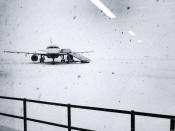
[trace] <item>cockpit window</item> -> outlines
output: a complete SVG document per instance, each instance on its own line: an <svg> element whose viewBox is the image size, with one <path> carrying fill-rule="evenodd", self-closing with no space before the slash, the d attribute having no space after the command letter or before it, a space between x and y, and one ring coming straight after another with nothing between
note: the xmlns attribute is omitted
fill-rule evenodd
<svg viewBox="0 0 175 131"><path fill-rule="evenodd" d="M57 49L61 49L57 46L48 46L47 49L51 49L52 48Z"/></svg>

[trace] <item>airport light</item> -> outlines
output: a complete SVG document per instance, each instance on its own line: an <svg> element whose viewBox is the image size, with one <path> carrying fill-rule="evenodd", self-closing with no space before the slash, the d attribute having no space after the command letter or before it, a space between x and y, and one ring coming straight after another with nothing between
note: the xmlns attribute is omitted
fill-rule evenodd
<svg viewBox="0 0 175 131"><path fill-rule="evenodd" d="M136 36L136 35L133 31L129 30L128 33L132 36Z"/></svg>
<svg viewBox="0 0 175 131"><path fill-rule="evenodd" d="M116 17L104 4L99 0L89 0L95 5L109 17L111 18L115 18Z"/></svg>

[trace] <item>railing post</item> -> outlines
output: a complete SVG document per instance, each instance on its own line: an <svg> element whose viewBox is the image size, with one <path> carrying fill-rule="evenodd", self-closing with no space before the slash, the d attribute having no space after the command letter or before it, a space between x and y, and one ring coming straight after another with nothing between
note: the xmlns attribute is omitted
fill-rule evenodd
<svg viewBox="0 0 175 131"><path fill-rule="evenodd" d="M68 119L68 131L71 131L71 105L69 103L67 107Z"/></svg>
<svg viewBox="0 0 175 131"><path fill-rule="evenodd" d="M172 118L170 121L170 131L175 131L175 119Z"/></svg>
<svg viewBox="0 0 175 131"><path fill-rule="evenodd" d="M131 111L131 131L135 131L135 112L133 111Z"/></svg>
<svg viewBox="0 0 175 131"><path fill-rule="evenodd" d="M26 99L24 97L23 102L23 110L24 124L24 131L27 131L27 118L26 120L27 116L27 110Z"/></svg>

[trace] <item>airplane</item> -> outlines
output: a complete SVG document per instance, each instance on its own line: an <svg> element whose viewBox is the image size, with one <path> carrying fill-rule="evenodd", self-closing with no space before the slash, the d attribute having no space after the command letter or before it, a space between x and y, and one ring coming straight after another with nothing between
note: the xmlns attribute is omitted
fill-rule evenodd
<svg viewBox="0 0 175 131"><path fill-rule="evenodd" d="M54 61L51 62L55 63L55 59L59 57L61 57L61 63L70 63L77 62L86 63L90 63L90 59L87 58L80 54L83 53L88 53L91 51L81 52L74 52L70 49L60 49L60 47L55 45L51 45L46 47L46 50L38 50L43 52L42 53L30 52L26 52L10 51L4 51L4 53L15 53L19 54L32 55L31 58L32 61L38 61L38 56L40 56L39 62L42 63L44 63L45 57L50 58ZM80 61L75 61L74 58L78 59ZM66 60L65 58L66 56Z"/></svg>

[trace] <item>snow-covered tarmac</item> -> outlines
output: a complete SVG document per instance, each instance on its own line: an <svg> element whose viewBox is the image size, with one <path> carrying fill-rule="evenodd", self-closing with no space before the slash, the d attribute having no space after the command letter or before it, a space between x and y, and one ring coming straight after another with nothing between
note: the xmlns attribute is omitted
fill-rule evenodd
<svg viewBox="0 0 175 131"><path fill-rule="evenodd" d="M30 62L30 57L25 58L24 56L16 56L21 59L15 61L13 57L7 60L2 61L1 66L3 70L1 73L1 95L34 99L62 103L67 103L83 105L118 109L142 111L147 112L168 114L172 115L175 114L175 107L174 102L175 96L174 87L175 71L174 69L175 59L151 59L147 58L141 59L96 59L91 53L92 61L90 64L54 64L47 62L43 64ZM130 129L130 117L126 115L115 115L111 113L99 113L91 111L75 110L73 113L73 125L85 128L95 129L100 131L105 130L109 131L120 129L120 131L125 131ZM66 109L62 109L45 106L39 106L35 104L29 104L29 115L36 118L58 122L66 125ZM165 131L169 129L169 121L167 120L153 119L141 117L136 118L136 129L141 130L150 131L154 130ZM22 106L14 104L10 105L16 109L9 108L8 110L6 106L10 106L6 104L4 109L10 112L22 113ZM152 126L146 126L150 124ZM37 129L36 125L35 129Z"/></svg>

